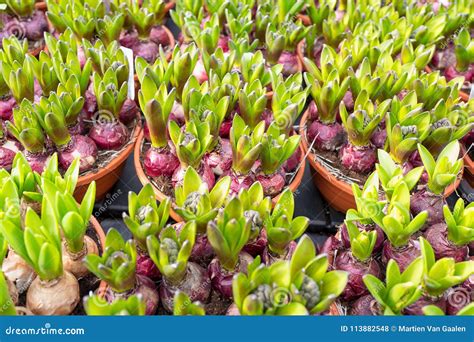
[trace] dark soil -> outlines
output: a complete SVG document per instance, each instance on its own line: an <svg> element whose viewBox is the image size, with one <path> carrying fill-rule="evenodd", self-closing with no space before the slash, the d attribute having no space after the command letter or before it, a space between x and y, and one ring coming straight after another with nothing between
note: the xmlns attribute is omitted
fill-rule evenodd
<svg viewBox="0 0 474 342"><path fill-rule="evenodd" d="M206 315L225 315L227 311L227 310L232 303L232 301L231 300L227 298L223 298L220 294L213 290L211 293L210 299L208 303L205 306Z"/></svg>
<svg viewBox="0 0 474 342"><path fill-rule="evenodd" d="M318 155L327 160L331 163L333 167L337 168L342 173L346 176L351 179L356 179L359 185L363 185L366 181L369 175L370 174L361 174L348 169L342 166L338 153L338 151L323 151L317 150L313 148L313 153ZM342 177L335 176L340 180L350 184L347 180ZM315 158L315 162L319 162L317 158ZM322 164L323 167L327 168Z"/></svg>

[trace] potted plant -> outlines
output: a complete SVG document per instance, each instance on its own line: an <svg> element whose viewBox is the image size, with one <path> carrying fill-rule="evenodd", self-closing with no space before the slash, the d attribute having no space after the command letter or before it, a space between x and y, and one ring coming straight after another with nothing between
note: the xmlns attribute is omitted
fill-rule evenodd
<svg viewBox="0 0 474 342"><path fill-rule="evenodd" d="M252 262L253 258L247 253L242 250L249 240L251 224L249 219L244 216L244 211L243 206L239 198L233 197L219 212L216 218L208 223L207 228L207 235L209 242L217 255L210 263L208 267L208 272L213 288L226 298L232 298L232 279L234 275L240 272L246 273L248 265Z"/></svg>
<svg viewBox="0 0 474 342"><path fill-rule="evenodd" d="M118 298L110 303L101 296L91 293L83 299L85 311L87 315L92 316L141 316L145 315L146 305L141 295L140 294L132 295L127 298Z"/></svg>
<svg viewBox="0 0 474 342"><path fill-rule="evenodd" d="M173 302L175 295L178 291L184 292L190 297L191 301L207 302L211 291L211 283L205 268L193 262L188 261L193 249L196 236L196 224L194 221L186 222L179 232L171 226L166 227L162 232L158 238L152 235L147 238L147 244L150 256L162 274L163 279L160 285L160 295L162 304L167 311L173 312Z"/></svg>
<svg viewBox="0 0 474 342"><path fill-rule="evenodd" d="M28 49L33 55L37 55L43 48L44 44L43 37L43 33L48 31L48 25L44 11L36 7L35 0L25 0L23 1L5 1L6 7L6 11L1 14L2 24L0 28L0 39L11 36L15 36L19 39L23 39L27 40Z"/></svg>
<svg viewBox="0 0 474 342"><path fill-rule="evenodd" d="M149 256L147 248L147 236L158 236L168 221L171 204L170 199L164 199L158 207L156 200L151 184L146 184L139 193L129 192L128 200L129 214L124 213L123 218L124 222L132 234L137 245L137 266L136 270L137 274L146 276L153 280L157 280L162 276Z"/></svg>
<svg viewBox="0 0 474 342"><path fill-rule="evenodd" d="M427 305L436 305L445 311L446 305L446 299L444 294L446 290L465 281L470 276L474 273L474 261L467 261L457 262L452 258L443 258L436 260L434 252L430 244L422 237L420 237L420 243L423 261L422 286L423 290L422 295L417 301L404 309L404 314L419 315L423 314L423 307Z"/></svg>
<svg viewBox="0 0 474 342"><path fill-rule="evenodd" d="M401 315L404 309L418 300L422 294L421 280L423 275L423 262L420 256L408 265L404 271L401 271L396 261L392 260L387 264L385 285L381 280L374 276L369 274L363 277L364 282L370 293L370 297L361 297L353 306L350 314L361 315L377 315L381 314L388 315ZM371 304L367 306L367 301Z"/></svg>
<svg viewBox="0 0 474 342"><path fill-rule="evenodd" d="M103 296L108 302L112 302L118 298L127 298L132 295L137 294L141 294L146 304L146 315L154 314L158 306L159 300L158 292L153 281L145 276L136 274L136 270L137 254L135 242L132 240L125 242L119 232L112 228L107 233L103 253L101 256L95 255L87 255L84 261L88 269L102 281L99 290L99 295Z"/></svg>
<svg viewBox="0 0 474 342"><path fill-rule="evenodd" d="M328 261L325 255L316 255L316 250L313 243L309 237L305 235L301 239L291 260L280 260L269 266L260 263L259 256L249 265L247 274L239 272L233 281L233 292L234 304L229 308L228 315L297 315L320 314L329 310L329 314L337 314L338 310L334 303L347 283L347 273L342 271L328 271Z"/></svg>

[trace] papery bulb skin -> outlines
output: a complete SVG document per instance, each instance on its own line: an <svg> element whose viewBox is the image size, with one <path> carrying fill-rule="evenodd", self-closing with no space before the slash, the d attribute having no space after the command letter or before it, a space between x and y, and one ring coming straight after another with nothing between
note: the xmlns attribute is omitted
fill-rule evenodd
<svg viewBox="0 0 474 342"><path fill-rule="evenodd" d="M139 43L139 39L137 31L125 31L127 32L122 32L119 39L120 45L130 49L132 49L134 45L138 44Z"/></svg>
<svg viewBox="0 0 474 342"><path fill-rule="evenodd" d="M0 98L0 120L8 121L12 119L13 108L16 106L16 102L13 96L8 97Z"/></svg>
<svg viewBox="0 0 474 342"><path fill-rule="evenodd" d="M7 171L11 170L11 168L14 158L16 154L17 153L12 150L1 146L0 149L0 169L6 169Z"/></svg>
<svg viewBox="0 0 474 342"><path fill-rule="evenodd" d="M344 129L341 124L336 122L331 124L327 125L323 123L318 120L314 120L310 125L307 132L307 137L309 146L314 141L313 147L320 150L325 151L334 151L338 148L343 145L346 140L346 133Z"/></svg>
<svg viewBox="0 0 474 342"><path fill-rule="evenodd" d="M140 294L145 302L146 306L145 315L153 315L156 311L158 307L159 301L159 294L156 288L155 284L152 280L145 276L136 274L136 285L132 290L121 293L115 292L109 286L105 292L104 297L110 304L116 299L121 298L125 299L132 295L136 294Z"/></svg>
<svg viewBox="0 0 474 342"><path fill-rule="evenodd" d="M77 49L77 53L80 66L83 68L87 60L84 49L82 45L78 45Z"/></svg>
<svg viewBox="0 0 474 342"><path fill-rule="evenodd" d="M197 263L202 266L207 266L212 259L215 255L214 251L205 234L199 234L196 236L196 240L191 253L190 260Z"/></svg>
<svg viewBox="0 0 474 342"><path fill-rule="evenodd" d="M172 108L169 118L170 121L175 121L179 126L183 126L185 123L185 118L184 111L182 105L175 101Z"/></svg>
<svg viewBox="0 0 474 342"><path fill-rule="evenodd" d="M196 63L193 73L199 83L201 84L208 80L208 76L203 62L201 57L200 56Z"/></svg>
<svg viewBox="0 0 474 342"><path fill-rule="evenodd" d="M451 66L447 67L444 71L444 74L447 80L449 81L457 77L464 77L465 82L472 83L474 76L474 66L472 63L466 71L459 71L455 68L457 67Z"/></svg>
<svg viewBox="0 0 474 342"><path fill-rule="evenodd" d="M173 302L175 294L178 290L187 294L192 302L198 301L202 303L206 303L210 295L211 289L211 282L208 276L206 269L193 262L188 262L186 276L179 284L174 285L170 283L164 278L160 285L159 290L161 301L165 309L169 312L173 312Z"/></svg>
<svg viewBox="0 0 474 342"><path fill-rule="evenodd" d="M301 157L302 153L300 148L297 148L290 158L283 164L283 168L287 173L291 173L295 171L301 163L303 164L300 166L304 168L304 163L305 162L301 162Z"/></svg>
<svg viewBox="0 0 474 342"><path fill-rule="evenodd" d="M145 122L143 126L143 132L145 141L149 142L151 141L150 137L150 133L149 128L147 123Z"/></svg>
<svg viewBox="0 0 474 342"><path fill-rule="evenodd" d="M19 293L17 288L13 282L12 282L8 279L6 279L6 282L8 293L12 302L15 306L18 305L19 297Z"/></svg>
<svg viewBox="0 0 474 342"><path fill-rule="evenodd" d="M229 45L228 47L229 37L225 35L220 35L217 46L218 48L220 47L224 53L229 51Z"/></svg>
<svg viewBox="0 0 474 342"><path fill-rule="evenodd" d="M1 270L5 276L6 279L15 285L17 289L19 294L24 293L29 287L32 281L36 278L36 274L32 267L28 264L17 254L13 250L9 250L7 256L3 261L3 263L1 266Z"/></svg>
<svg viewBox="0 0 474 342"><path fill-rule="evenodd" d="M143 162L146 174L151 177L158 177L162 176L171 177L176 170L181 167L178 158L172 153L168 147L160 148L150 147L145 154Z"/></svg>
<svg viewBox="0 0 474 342"><path fill-rule="evenodd" d="M79 284L76 278L70 272L64 271L63 275L57 279L47 282L41 281L39 277L35 278L28 289L26 299L26 306L34 315L68 315L72 313L80 300L79 288Z"/></svg>
<svg viewBox="0 0 474 342"><path fill-rule="evenodd" d="M430 226L443 222L444 222L443 206L447 203L446 202L442 195L436 195L426 188L421 190L417 191L411 195L410 200L410 209L413 216L417 215L421 212L426 210L428 213L428 217L422 229L423 230Z"/></svg>
<svg viewBox="0 0 474 342"><path fill-rule="evenodd" d="M375 230L377 234L376 242L374 246L373 253L377 253L382 250L385 239L385 235L382 229L378 226L374 224L370 225L364 225L359 222L356 222L357 228L358 226L359 231L370 231ZM341 240L343 247L349 249L350 247L350 240L346 225L343 223L340 228L341 235Z"/></svg>
<svg viewBox="0 0 474 342"><path fill-rule="evenodd" d="M63 170L67 170L68 168L76 158L80 158L80 164L79 171L84 172L89 170L95 165L97 158L98 154L98 150L96 145L94 141L90 138L86 136L79 135L71 136L71 139L67 146L59 151L58 160L59 165Z"/></svg>
<svg viewBox="0 0 474 342"><path fill-rule="evenodd" d="M73 274L78 280L88 275L90 272L83 261L83 259L86 255L99 254L98 246L93 239L86 235L84 238L84 250L76 254L71 254L68 250L65 242L63 242L62 256L63 260L63 266L65 270Z"/></svg>
<svg viewBox="0 0 474 342"><path fill-rule="evenodd" d="M472 146L470 145L474 145L474 129L471 129L462 139L466 148L468 148Z"/></svg>
<svg viewBox="0 0 474 342"><path fill-rule="evenodd" d="M383 149L385 145L385 143L387 139L387 133L385 129L377 129L373 134L371 138L371 143L378 149Z"/></svg>
<svg viewBox="0 0 474 342"><path fill-rule="evenodd" d="M42 173L45 167L50 155L48 152L42 153L43 152L37 153L33 153L26 151L25 156L32 170L37 172L40 174Z"/></svg>
<svg viewBox="0 0 474 342"><path fill-rule="evenodd" d="M261 255L262 257L262 262L268 266L278 261L283 260L290 260L297 246L297 244L295 241L291 241L286 249L286 251L284 255L276 255L275 253L271 252L268 246L267 245Z"/></svg>
<svg viewBox="0 0 474 342"><path fill-rule="evenodd" d="M209 191L214 187L215 183L215 176L212 170L206 162L202 159L200 167L196 170L198 173L202 181L207 184ZM178 186L183 184L185 173L187 168L183 168L182 166L176 169L172 176L172 184L174 188Z"/></svg>
<svg viewBox="0 0 474 342"><path fill-rule="evenodd" d="M388 239L387 239L384 244L382 252L382 261L384 265L387 265L389 260L392 259L397 263L402 273L408 265L421 255L421 252L418 240L410 240L407 245L399 248L393 247Z"/></svg>
<svg viewBox="0 0 474 342"><path fill-rule="evenodd" d="M336 256L334 264L335 269L349 272L349 277L347 285L341 295L341 299L348 301L356 299L363 295L368 294L368 291L363 281L363 277L368 274L371 274L379 279L381 275L381 268L377 261L371 258L365 262L362 262L356 259L348 249L344 251L340 251Z"/></svg>
<svg viewBox="0 0 474 342"><path fill-rule="evenodd" d="M420 316L424 315L423 311L423 307L430 305L437 305L444 313L446 310L446 304L447 304L445 295L438 297L434 297L423 295L414 303L404 309L403 312L404 315L413 315Z"/></svg>
<svg viewBox="0 0 474 342"><path fill-rule="evenodd" d="M256 238L251 241L250 241L244 246L242 250L247 253L254 257L259 256L257 255L262 255L268 243L266 231L265 229L261 229L260 233L259 234Z"/></svg>
<svg viewBox="0 0 474 342"><path fill-rule="evenodd" d="M382 314L380 307L378 303L372 295L368 294L359 298L352 303L349 310L349 315L354 316L378 316Z"/></svg>
<svg viewBox="0 0 474 342"><path fill-rule="evenodd" d="M287 51L283 51L280 57L279 58L278 63L283 65L282 74L287 77L297 73L300 71L300 68L297 55L293 52Z"/></svg>
<svg viewBox="0 0 474 342"><path fill-rule="evenodd" d="M445 223L442 222L429 227L424 233L424 236L429 243L432 247L435 254L436 259L440 259L444 257L453 258L457 262L465 261L467 259L469 251L468 246L457 246L452 242L448 238L448 232L447 227Z"/></svg>
<svg viewBox="0 0 474 342"><path fill-rule="evenodd" d="M232 165L232 148L229 140L220 138L218 144L213 151L209 153L206 157L206 162L215 174L219 176L229 171Z"/></svg>
<svg viewBox="0 0 474 342"><path fill-rule="evenodd" d="M234 271L228 271L222 268L218 258L214 258L211 262L208 267L208 274L212 284L212 288L217 291L223 296L227 298L232 298L232 282L234 275L240 272L243 273L247 273L247 268L249 264L254 260L249 254L245 252L241 252L239 255L239 260L236 267Z"/></svg>
<svg viewBox="0 0 474 342"><path fill-rule="evenodd" d="M149 256L141 251L137 252L136 272L139 276L140 275L147 277L153 281L157 281L161 279L161 274L159 270L156 266L155 264Z"/></svg>
<svg viewBox="0 0 474 342"><path fill-rule="evenodd" d="M119 114L119 120L126 125L132 122L137 116L139 112L139 109L135 101L130 99L131 98L127 98L123 104Z"/></svg>
<svg viewBox="0 0 474 342"><path fill-rule="evenodd" d="M86 90L84 96L84 103L83 112L87 113L84 117L89 120L93 118L95 115L97 111L97 100L94 92L93 85L93 81Z"/></svg>
<svg viewBox="0 0 474 342"><path fill-rule="evenodd" d="M334 259L336 252L343 248L342 242L338 238L333 235L330 235L326 240L321 248L320 254L325 254L328 256L329 268L331 268L334 263Z"/></svg>
<svg viewBox="0 0 474 342"><path fill-rule="evenodd" d="M31 17L26 20L21 20L19 24L24 30L24 37L31 41L37 41L43 39L44 32L48 32L48 25L46 17L45 12L36 9Z"/></svg>
<svg viewBox="0 0 474 342"><path fill-rule="evenodd" d="M69 133L71 136L78 135L83 135L85 132L85 125L83 116L79 115L77 121L77 123L69 127L68 128Z"/></svg>
<svg viewBox="0 0 474 342"><path fill-rule="evenodd" d="M101 150L119 150L127 141L129 137L129 133L127 128L124 124L117 120L109 121L110 122L98 120L100 121L96 121L89 132L89 137L96 143L97 147Z"/></svg>
<svg viewBox="0 0 474 342"><path fill-rule="evenodd" d="M228 316L239 316L241 315L239 310L236 304L234 303L232 303L228 308L225 315Z"/></svg>
<svg viewBox="0 0 474 342"><path fill-rule="evenodd" d="M159 25L151 28L149 39L153 42L158 45L162 45L163 49L171 44L170 38L167 33L163 26Z"/></svg>
<svg viewBox="0 0 474 342"><path fill-rule="evenodd" d="M228 138L230 133L230 130L232 126L232 117L228 118L225 119L222 124L219 131L219 136L222 138Z"/></svg>
<svg viewBox="0 0 474 342"><path fill-rule="evenodd" d="M353 111L354 107L354 101L352 92L349 89L345 94L342 100L348 112L349 113L351 113Z"/></svg>
<svg viewBox="0 0 474 342"><path fill-rule="evenodd" d="M254 182L254 178L252 174L244 175L240 175L235 172L232 169L225 175L229 175L231 178L230 194L238 194L241 189L248 189Z"/></svg>
<svg viewBox="0 0 474 342"><path fill-rule="evenodd" d="M260 173L256 175L256 180L261 183L262 187L263 187L265 196L275 197L282 192L286 184L285 175L282 169L281 169L270 175L265 175L267 174Z"/></svg>
<svg viewBox="0 0 474 342"><path fill-rule="evenodd" d="M313 121L318 119L318 110L315 102L313 101L311 101L308 107L308 120Z"/></svg>
<svg viewBox="0 0 474 342"><path fill-rule="evenodd" d="M377 158L377 154L375 146L365 146L361 147L350 144L346 144L340 149L339 154L340 159L343 166L349 170L362 174L368 173L374 169Z"/></svg>
<svg viewBox="0 0 474 342"><path fill-rule="evenodd" d="M151 41L139 41L139 42L133 45L132 50L134 54L134 56L138 57L138 56L143 58L149 63L153 63L156 59L159 54L159 48L157 44Z"/></svg>

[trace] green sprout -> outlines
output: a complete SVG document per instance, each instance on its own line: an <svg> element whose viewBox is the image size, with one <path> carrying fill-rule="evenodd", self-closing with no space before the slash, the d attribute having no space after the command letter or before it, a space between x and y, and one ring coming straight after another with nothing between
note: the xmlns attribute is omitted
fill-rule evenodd
<svg viewBox="0 0 474 342"><path fill-rule="evenodd" d="M176 154L183 167L191 166L197 169L199 168L202 159L204 155L208 150L213 138L210 132L209 122L197 122L193 119L187 123L184 132L175 121L170 121L168 127L169 133L176 150Z"/></svg>
<svg viewBox="0 0 474 342"><path fill-rule="evenodd" d="M429 316L444 316L445 312L439 307L435 305L428 305L423 307L423 311L424 315ZM470 303L461 309L460 309L456 315L461 316L473 316L474 314L474 303Z"/></svg>
<svg viewBox="0 0 474 342"><path fill-rule="evenodd" d="M164 228L159 237L153 235L147 236L147 245L150 257L156 265L165 279L172 284L179 284L186 275L188 260L191 254L195 242L196 234L196 223L191 221L184 224L178 235L175 228L168 226Z"/></svg>
<svg viewBox="0 0 474 342"><path fill-rule="evenodd" d="M239 174L248 174L255 162L260 156L263 147L261 142L265 128L265 122L261 121L252 131L250 127L246 125L243 119L239 115L235 115L233 121L232 127L230 131L230 140L233 154L232 169Z"/></svg>
<svg viewBox="0 0 474 342"><path fill-rule="evenodd" d="M292 156L299 146L300 139L300 135L293 135L289 137L285 134L281 133L277 123L273 122L268 128L261 141L262 145L262 148L260 156L261 164L261 168L264 173L268 175L272 174L279 170L284 163Z"/></svg>
<svg viewBox="0 0 474 342"><path fill-rule="evenodd" d="M290 243L300 237L305 231L309 224L309 219L303 216L293 217L295 204L294 203L294 196L291 190L287 188L280 196L270 216L268 216L265 222L265 225L267 233L269 250L278 256L284 257L287 252L288 247Z"/></svg>
<svg viewBox="0 0 474 342"><path fill-rule="evenodd" d="M443 193L446 188L456 180L460 171L463 166L463 162L462 158L459 159L460 146L458 141L456 140L450 143L441 151L436 160L427 149L427 148L419 144L418 149L421 159L428 175L428 181L427 185L430 191L438 195Z"/></svg>
<svg viewBox="0 0 474 342"><path fill-rule="evenodd" d="M250 83L246 83L243 87L239 93L239 106L240 114L242 118L249 127L253 129L259 124L262 119L262 115L266 108L268 99L266 93L266 89L258 78Z"/></svg>
<svg viewBox="0 0 474 342"><path fill-rule="evenodd" d="M129 214L123 213L123 219L128 228L131 232L138 246L142 251L146 251L146 240L149 235L157 236L166 224L168 220L171 206L171 202L169 198L164 199L159 206L157 205L155 195L151 184L146 184L139 193L129 192L128 201Z"/></svg>
<svg viewBox="0 0 474 342"><path fill-rule="evenodd" d="M162 84L158 87L151 69L147 69L141 81L141 88L138 93L138 96L140 107L145 117L149 129L152 146L156 148L162 148L167 146L167 130L168 120L175 100L176 92L174 88L168 91L166 84Z"/></svg>
<svg viewBox="0 0 474 342"><path fill-rule="evenodd" d="M370 293L380 305L384 315L401 315L402 310L415 302L421 297L422 293L421 281L423 276L423 262L422 258L417 258L401 273L398 265L393 259L389 260L386 270L386 280L385 284L375 276L369 274L364 276L363 280Z"/></svg>
<svg viewBox="0 0 474 342"><path fill-rule="evenodd" d="M391 104L390 112L386 117L387 142L390 155L396 163L403 164L416 149L417 144L421 142L428 136L430 127L430 113L427 111L422 111L422 104L418 103L416 92L411 91L400 101L398 98L394 97Z"/></svg>
<svg viewBox="0 0 474 342"><path fill-rule="evenodd" d="M422 237L420 237L420 245L424 268L423 273L422 284L425 291L431 296L438 296L445 292L448 289L462 283L474 273L474 261L465 261L456 263L453 258L442 258L436 261L434 252L429 242Z"/></svg>
<svg viewBox="0 0 474 342"><path fill-rule="evenodd" d="M200 302L192 302L187 294L178 290L174 296L173 307L173 316L205 316L205 310L203 306Z"/></svg>
<svg viewBox="0 0 474 342"><path fill-rule="evenodd" d="M464 26L459 32L455 40L456 68L461 71L466 71L470 65L474 64L474 41L471 37L467 29Z"/></svg>
<svg viewBox="0 0 474 342"><path fill-rule="evenodd" d="M416 167L404 174L403 168L399 164L395 163L390 154L383 150L379 149L378 152L378 159L379 163L376 164L376 168L381 185L388 200L390 200L396 187L403 181L407 186L410 192L417 184L424 170L423 166Z"/></svg>
<svg viewBox="0 0 474 342"><path fill-rule="evenodd" d="M193 167L187 167L182 185L178 185L175 189L175 211L186 221L195 221L197 226L198 233L204 233L208 222L216 217L218 211L223 205L229 193L231 181L229 176L222 177L215 184L210 192L205 182L203 182Z"/></svg>
<svg viewBox="0 0 474 342"><path fill-rule="evenodd" d="M207 228L207 235L209 242L214 250L223 268L229 271L233 271L237 265L239 259L239 255L242 249L247 243L249 239L251 225L250 220L245 217L242 202L236 196L226 204L224 208L219 211L216 218L208 223Z"/></svg>
<svg viewBox="0 0 474 342"><path fill-rule="evenodd" d="M407 184L401 181L395 188L391 197L391 200L385 212L378 212L372 217L374 221L384 232L392 245L397 248L407 245L412 235L422 228L428 217L428 211L421 211L417 216L412 219L410 213L410 195Z"/></svg>
<svg viewBox="0 0 474 342"><path fill-rule="evenodd" d="M4 220L0 221L0 231L10 246L27 264L31 266L42 281L49 281L57 279L63 275L61 236L58 223L54 212L54 208L47 198L43 198L41 210L41 217L31 208L27 209L24 221L24 228L9 220Z"/></svg>
<svg viewBox="0 0 474 342"><path fill-rule="evenodd" d="M345 105L342 101L339 107L339 111L342 122L348 134L348 138L351 144L355 146L366 146L370 145L370 139L389 109L391 101L389 98L375 106L373 102L370 100L368 92L367 93L364 89L357 97L354 104L354 111L350 114L348 113Z"/></svg>
<svg viewBox="0 0 474 342"><path fill-rule="evenodd" d="M116 229L112 228L107 232L104 250L102 256L92 254L88 254L84 260L86 267L95 275L100 279L106 282L114 292L123 293L132 290L136 284L136 267L137 253L135 243L131 240L125 242L123 238Z"/></svg>
<svg viewBox="0 0 474 342"><path fill-rule="evenodd" d="M446 204L443 208L444 217L446 222L448 233L448 239L456 245L461 246L469 244L470 242L474 241L474 203L470 203L466 208L463 199L458 199L452 212Z"/></svg>
<svg viewBox="0 0 474 342"><path fill-rule="evenodd" d="M146 309L146 304L141 295L142 294L132 295L127 298L118 298L110 303L99 295L96 295L91 292L88 296L84 297L84 309L87 315L92 316L141 316L145 315Z"/></svg>

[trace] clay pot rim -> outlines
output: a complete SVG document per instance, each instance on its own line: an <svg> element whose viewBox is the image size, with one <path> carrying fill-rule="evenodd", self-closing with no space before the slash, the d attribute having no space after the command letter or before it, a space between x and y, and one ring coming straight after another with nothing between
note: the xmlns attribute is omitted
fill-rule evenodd
<svg viewBox="0 0 474 342"><path fill-rule="evenodd" d="M469 94L466 93L462 91L459 91L459 96L462 100L466 102L469 101ZM427 65L425 68L425 72L429 73L433 72L433 69Z"/></svg>
<svg viewBox="0 0 474 342"><path fill-rule="evenodd" d="M141 127L140 117L137 115L136 124L130 136L128 144L121 152L106 165L102 167L102 168L95 172L91 172L83 176L79 177L76 187L77 187L89 184L93 181L96 181L107 176L111 172L115 172L110 170L114 170L121 164L125 161L132 152L134 147L134 143L142 130Z"/></svg>
<svg viewBox="0 0 474 342"><path fill-rule="evenodd" d="M464 165L467 170L473 175L474 175L474 162L471 158L467 152L466 148L462 143L461 145L461 152L463 155Z"/></svg>
<svg viewBox="0 0 474 342"><path fill-rule="evenodd" d="M142 166L141 159L140 157L144 138L144 133L142 129L135 143L134 154L134 164L136 173L142 185L151 184L154 191L156 197L158 201L161 201L168 197L158 189L151 183ZM291 183L286 186L293 192L298 188L302 181L304 175L305 167L305 154L301 142L300 143L299 148L301 152L299 167ZM170 210L170 214L171 218L177 222L181 222L183 221L182 217L177 214L171 207ZM277 202L281 194L280 194L272 198L273 205Z"/></svg>
<svg viewBox="0 0 474 342"><path fill-rule="evenodd" d="M89 221L97 235L99 240L100 246L103 252L105 248L105 242L106 240L105 233L102 227L94 215L92 215Z"/></svg>
<svg viewBox="0 0 474 342"><path fill-rule="evenodd" d="M301 144L303 148L304 153L308 155L310 164L312 168L328 181L332 184L336 184L334 187L347 194L353 196L352 189L351 185L344 181L340 180L335 177L315 159L315 154L309 150L309 145L306 136L306 124L309 114L309 109L307 109L303 115L300 122L299 131L301 138ZM456 179L456 181L446 188L445 192L443 197L446 198L452 194L458 187L462 179L464 169L462 168Z"/></svg>

